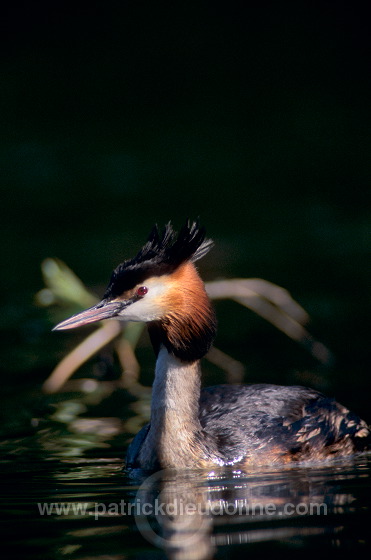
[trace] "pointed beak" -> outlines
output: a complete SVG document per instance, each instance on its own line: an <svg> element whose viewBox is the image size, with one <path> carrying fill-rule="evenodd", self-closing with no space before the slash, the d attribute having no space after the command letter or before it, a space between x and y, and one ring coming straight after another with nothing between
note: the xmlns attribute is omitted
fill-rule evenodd
<svg viewBox="0 0 371 560"><path fill-rule="evenodd" d="M85 325L116 317L120 311L129 305L131 301L114 301L108 302L104 300L90 308L72 316L56 325L53 329L53 331L58 330L64 330L76 328Z"/></svg>

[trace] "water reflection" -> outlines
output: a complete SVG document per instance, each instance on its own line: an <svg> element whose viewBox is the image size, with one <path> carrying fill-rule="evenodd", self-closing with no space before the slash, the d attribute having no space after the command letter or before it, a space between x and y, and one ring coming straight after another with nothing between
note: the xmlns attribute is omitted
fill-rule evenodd
<svg viewBox="0 0 371 560"><path fill-rule="evenodd" d="M124 469L124 446L130 437L126 424L114 417L102 416L89 417L89 408L85 401L68 396L55 404L49 420L40 423L33 435L9 437L2 445L0 490L4 505L1 517L6 532L2 542L3 547L11 547L13 557L24 556L31 560L56 558L73 560L139 558L201 559L250 556L268 554L296 558L299 551L301 558L313 558L313 553L354 550L363 553L370 545L369 531L371 454L317 466L285 467L280 470L260 468L244 473L222 468L211 472L166 470L149 476L139 471L128 474Z"/></svg>
<svg viewBox="0 0 371 560"><path fill-rule="evenodd" d="M183 473L167 470L148 477L138 490L135 517L138 528L146 539L163 548L171 559L187 558L200 560L211 558L217 546L244 543L260 543L268 541L295 542L315 536L327 536L327 544L341 543L345 533L344 520L346 514L359 514L369 508L368 503L359 492L361 488L353 483L369 477L368 462L362 462L328 466L324 468L288 468L283 471L262 470L248 474L224 471L217 473L209 473L203 478L195 473ZM363 540L356 532L353 536L354 545Z"/></svg>
<svg viewBox="0 0 371 560"><path fill-rule="evenodd" d="M207 475L203 477L194 472L182 472L169 469L147 476L137 492L134 505L134 515L137 527L146 540L167 552L168 557L177 560L183 558L198 560L211 558L214 548L212 540L212 515L208 506Z"/></svg>
<svg viewBox="0 0 371 560"><path fill-rule="evenodd" d="M170 559L205 559L218 557L225 548L237 548L237 555L268 549L272 552L283 547L289 556L300 547L301 556L306 558L306 550L364 548L369 544L370 458L366 457L327 467L286 469L282 471L261 470L245 474L228 471L209 473L165 471L150 477L130 477L122 471L122 459L113 457L96 459L61 459L28 463L17 461L4 469L2 496L5 501L3 519L7 528L7 544L29 558L141 558L144 552L147 558L158 558L159 549Z"/></svg>

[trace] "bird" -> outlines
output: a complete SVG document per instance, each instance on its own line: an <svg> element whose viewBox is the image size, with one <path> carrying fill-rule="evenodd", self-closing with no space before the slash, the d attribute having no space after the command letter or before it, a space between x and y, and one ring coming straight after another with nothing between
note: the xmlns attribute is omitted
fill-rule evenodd
<svg viewBox="0 0 371 560"><path fill-rule="evenodd" d="M126 462L126 468L153 471L166 468L182 469L186 468L209 469L232 466L236 469L244 470L256 467L322 461L351 455L367 450L370 444L370 430L366 422L332 398L327 397L316 390L300 386L284 386L261 383L257 384L223 385L201 388L201 359L208 353L216 334L216 316L195 263L207 254L213 245L213 241L207 238L205 228L197 221L187 220L177 235L170 221L161 231L156 225L152 229L147 241L135 257L120 264L113 272L102 300L98 304L59 323L53 330L67 330L108 319L145 322L156 357L155 375L152 390L150 422L140 430L129 445Z"/></svg>

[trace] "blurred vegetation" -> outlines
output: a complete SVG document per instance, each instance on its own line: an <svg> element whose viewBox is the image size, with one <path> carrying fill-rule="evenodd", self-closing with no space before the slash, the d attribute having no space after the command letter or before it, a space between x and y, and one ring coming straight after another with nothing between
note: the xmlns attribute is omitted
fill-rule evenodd
<svg viewBox="0 0 371 560"><path fill-rule="evenodd" d="M336 359L333 370L321 371L307 354L259 318L226 301L217 304L219 323L218 346L246 365L247 381L317 384L326 380L327 390L367 417L370 385L370 172L370 76L365 67L369 35L361 6L299 4L291 8L274 3L246 10L238 2L220 7L203 4L194 10L180 4L162 13L157 4L144 7L124 2L108 6L92 5L88 12L70 11L62 2L51 9L42 4L11 8L2 35L2 67L0 157L2 173L2 300L0 320L2 351L2 386L6 396L18 388L33 388L44 381L61 357L81 339L81 333L68 337L49 332L54 318L33 305L33 296L42 286L40 264L45 258L59 256L96 294L101 294L113 267L139 250L154 221L161 225L171 219L177 227L188 217L200 217L217 246L199 266L204 278L260 277L285 287L311 316L311 332L332 350ZM143 348L143 357L149 381L153 357ZM220 381L213 369L205 371L205 382Z"/></svg>
<svg viewBox="0 0 371 560"><path fill-rule="evenodd" d="M265 319L290 338L303 345L315 359L324 365L329 366L333 360L331 353L323 344L313 338L305 327L309 320L307 313L294 301L285 289L261 279L231 279L219 281L208 282L205 287L210 298L214 300L229 299L253 311L259 316ZM134 395L142 393L143 387L139 384L140 366L134 354L146 324L133 322L124 324L117 320L99 322L93 326L93 331L85 339L63 358L41 387L45 393L55 393L62 389L71 376L92 357L111 343L119 359L121 370L120 387L128 389ZM71 316L76 309L81 310L94 306L99 302L85 287L79 278L62 262L55 259L46 259L42 264L42 270L45 287L36 294L36 302L40 307L61 306L66 310L66 315ZM244 365L214 346L205 357L225 372L228 383L242 383L244 379Z"/></svg>

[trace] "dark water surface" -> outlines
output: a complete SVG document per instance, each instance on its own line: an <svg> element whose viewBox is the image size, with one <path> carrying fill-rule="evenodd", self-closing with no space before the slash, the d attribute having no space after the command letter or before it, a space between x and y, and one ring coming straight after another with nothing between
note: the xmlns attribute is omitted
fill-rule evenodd
<svg viewBox="0 0 371 560"><path fill-rule="evenodd" d="M149 476L145 473L127 473L124 469L124 449L136 422L142 421L134 415L124 422L115 417L92 416L93 407L86 405L87 397L66 392L48 403L49 415L40 420L35 417L31 422L33 433L13 433L2 442L1 469L2 528L1 548L14 558L47 559L51 558L80 560L84 559L163 558L226 558L259 557L263 554L274 554L275 558L320 555L349 556L349 552L364 553L370 549L371 455L366 455L322 465L259 469L246 473L229 470L176 472L169 470ZM144 408L147 395L140 403Z"/></svg>

